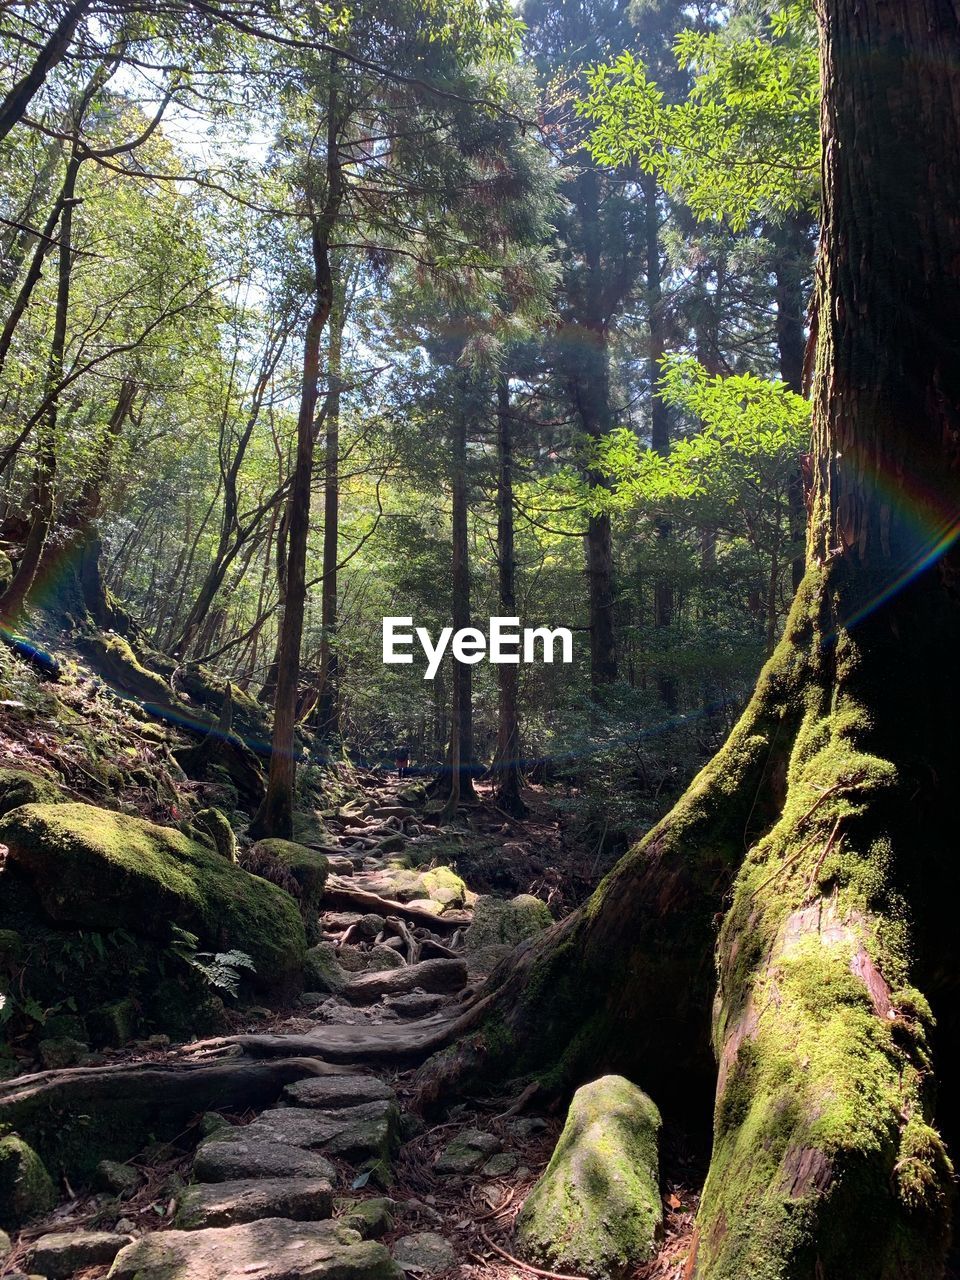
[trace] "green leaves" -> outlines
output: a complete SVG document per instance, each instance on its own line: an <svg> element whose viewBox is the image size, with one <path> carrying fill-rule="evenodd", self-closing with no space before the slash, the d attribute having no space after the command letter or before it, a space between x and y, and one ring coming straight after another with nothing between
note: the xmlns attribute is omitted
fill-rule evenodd
<svg viewBox="0 0 960 1280"><path fill-rule="evenodd" d="M635 162L645 171L656 173L667 192L683 199L699 219L727 219L735 229L743 229L752 217L816 207L819 187L819 82L816 46L807 6L791 3L756 33L740 34L736 27L709 33L691 30L680 33L674 47L678 66L691 74L691 85L686 101L669 103L640 60L625 52L613 64L595 67L588 77L590 92L577 110L595 125L589 146L597 161L619 167Z"/></svg>

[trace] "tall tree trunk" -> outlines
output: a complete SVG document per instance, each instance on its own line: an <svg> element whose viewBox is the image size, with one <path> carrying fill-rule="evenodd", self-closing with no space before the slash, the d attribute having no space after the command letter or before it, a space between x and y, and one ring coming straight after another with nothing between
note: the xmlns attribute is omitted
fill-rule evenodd
<svg viewBox="0 0 960 1280"><path fill-rule="evenodd" d="M603 277L599 176L595 169L587 166L576 182L576 198L583 225L584 253L587 283L581 313L575 317L572 354L573 366L569 378L570 395L581 429L590 446L601 440L610 431L609 336L602 295ZM610 515L604 513L588 517L585 546L589 617L591 685L594 691L617 680L617 656L614 620L614 571ZM604 476L590 467L586 479L592 486L605 484Z"/></svg>
<svg viewBox="0 0 960 1280"><path fill-rule="evenodd" d="M659 188L656 174L646 174L642 182L645 206L646 252L646 286L649 340L647 363L647 373L650 389L651 448L665 458L670 450L669 412L659 389L662 362L667 348L667 330L662 281L662 254L660 240ZM674 621L674 592L672 575L668 569L659 574L654 584L654 626L661 631L668 631ZM662 672L657 681L660 697L667 711L674 712L677 706L677 686L675 678ZM670 539L671 526L669 521L660 518L656 525L656 535L662 555ZM660 650L659 661L664 662L666 645Z"/></svg>
<svg viewBox="0 0 960 1280"><path fill-rule="evenodd" d="M717 1063L713 1155L686 1275L697 1280L848 1280L925 1280L942 1276L949 1233L952 1172L934 1121L936 1055L947 1083L939 1103L944 1124L956 1128L960 1022L954 938L960 871L954 852L958 738L960 606L960 20L947 0L817 0L823 76L824 226L818 278L813 490L808 566L783 637L729 742L660 825L617 866L584 907L494 975L477 1011L480 1029L426 1069L420 1080L426 1101L455 1084L529 1072L561 1090L608 1069L625 1070L676 1113L700 1102L710 1018Z"/></svg>
<svg viewBox="0 0 960 1280"><path fill-rule="evenodd" d="M293 830L293 804L295 777L294 754L303 625L306 601L306 569L322 337L333 303L333 280L330 257L330 242L343 198L343 175L339 155L339 99L335 57L331 57L331 77L328 104L326 191L322 211L314 214L310 226L315 288L314 305L305 336L301 394L297 428L297 449L287 510L287 533L288 545L283 613L281 618L270 764L266 796L249 829L254 837L292 838Z"/></svg>
<svg viewBox="0 0 960 1280"><path fill-rule="evenodd" d="M468 532L469 499L467 469L467 422L472 412L475 390L470 374L462 374L466 392L456 398L455 413L451 434L452 534L452 581L451 608L454 633L471 625L471 593ZM474 763L472 700L472 666L452 659L452 703L450 758L452 779L457 799L448 803L448 809L465 795L473 792L472 776Z"/></svg>
<svg viewBox="0 0 960 1280"><path fill-rule="evenodd" d="M516 571L513 494L513 424L508 376L504 374L497 379L497 430L498 452L497 509L497 544L500 614L504 617L516 617ZM499 693L497 750L495 768L497 804L508 813L520 816L526 809L520 794L522 779L519 756L520 748L518 701L518 664L502 663L497 668Z"/></svg>
<svg viewBox="0 0 960 1280"><path fill-rule="evenodd" d="M82 156L76 139L72 147L61 196L62 208L59 243L57 285L53 330L46 377L49 401L39 425L37 451L32 489L31 523L16 574L0 599L0 619L7 623L14 622L21 612L30 593L55 513L55 480L57 460L57 431L60 397L53 393L63 379L73 259L72 248L73 217L76 200L76 187Z"/></svg>
<svg viewBox="0 0 960 1280"><path fill-rule="evenodd" d="M338 620L339 494L339 462L342 364L342 342L345 319L345 295L341 288L330 330L329 347L329 389L326 406L324 476L324 529L321 600L321 636L319 693L313 719L320 734L326 740L335 738L339 732L337 629Z"/></svg>
<svg viewBox="0 0 960 1280"><path fill-rule="evenodd" d="M799 395L804 394L805 322L807 303L805 284L809 271L807 262L810 227L810 218L802 214L792 214L782 224L771 229L776 252L773 265L775 281L776 333L780 377L789 389ZM791 563L791 574L794 591L798 589L805 567L804 543L806 515L803 491L802 465L799 457L789 481L788 495L791 541L799 548Z"/></svg>

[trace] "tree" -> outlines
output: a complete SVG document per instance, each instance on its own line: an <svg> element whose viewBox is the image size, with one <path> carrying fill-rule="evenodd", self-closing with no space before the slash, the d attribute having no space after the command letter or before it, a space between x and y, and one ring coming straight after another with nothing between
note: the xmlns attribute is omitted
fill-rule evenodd
<svg viewBox="0 0 960 1280"><path fill-rule="evenodd" d="M712 1157L689 1274L705 1280L777 1275L796 1280L864 1275L888 1280L942 1275L947 1245L951 1168L934 1121L933 1050L949 1079L958 1062L950 923L957 890L951 779L958 765L954 716L960 609L956 596L960 371L955 348L960 316L960 127L954 106L960 85L960 24L952 7L937 0L890 4L820 0L818 11L823 76L824 210L817 304L813 477L806 574L786 632L730 740L669 815L617 866L586 905L495 977L477 1012L486 1028L433 1065L424 1082L426 1096L457 1077L535 1072L564 1090L604 1069L626 1069L673 1109L710 1096L709 1023L719 1066ZM947 1089L941 1111L945 1123L956 1118ZM717 941L718 975L708 964Z"/></svg>

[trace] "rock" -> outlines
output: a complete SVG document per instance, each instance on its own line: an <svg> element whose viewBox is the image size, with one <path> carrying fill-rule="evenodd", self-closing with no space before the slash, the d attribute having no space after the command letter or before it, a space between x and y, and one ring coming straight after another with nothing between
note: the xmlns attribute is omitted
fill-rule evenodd
<svg viewBox="0 0 960 1280"><path fill-rule="evenodd" d="M482 1167L483 1176L494 1178L507 1176L515 1171L519 1163L519 1158L515 1153L503 1152L492 1156Z"/></svg>
<svg viewBox="0 0 960 1280"><path fill-rule="evenodd" d="M266 854L280 861L290 872L300 887L303 907L317 911L322 900L329 869L328 859L322 853L291 841L274 838L259 840L249 852L254 859L258 853Z"/></svg>
<svg viewBox="0 0 960 1280"><path fill-rule="evenodd" d="M340 934L359 922L364 916L359 912L342 911L324 911L322 919L325 931L329 933Z"/></svg>
<svg viewBox="0 0 960 1280"><path fill-rule="evenodd" d="M324 1179L296 1177L292 1178L264 1178L187 1186L180 1194L174 1226L189 1229L225 1226L268 1218L280 1218L298 1221L317 1221L331 1218L333 1198L330 1182Z"/></svg>
<svg viewBox="0 0 960 1280"><path fill-rule="evenodd" d="M226 815L215 806L199 810L194 817L194 826L212 841L212 845L220 855L232 863L237 863L237 843L234 831Z"/></svg>
<svg viewBox="0 0 960 1280"><path fill-rule="evenodd" d="M376 844L376 850L379 855L385 855L390 853L401 852L404 848L406 844L406 837L399 833L385 837Z"/></svg>
<svg viewBox="0 0 960 1280"><path fill-rule="evenodd" d="M465 934L465 945L468 951L475 951L491 945L500 945L514 947L527 938L535 936L554 922L546 903L531 895L521 894L508 901L488 896L480 897L475 903L473 920Z"/></svg>
<svg viewBox="0 0 960 1280"><path fill-rule="evenodd" d="M216 950L239 949L249 954L255 967L254 984L267 989L284 990L299 976L306 948L303 922L294 900L285 891L231 864L210 849L178 832L134 817L80 803L22 805L0 820L0 841L9 847L9 859L30 883L48 917L57 923L95 930L129 929L166 947L172 922L198 935L201 948Z"/></svg>
<svg viewBox="0 0 960 1280"><path fill-rule="evenodd" d="M95 1043L121 1048L134 1038L138 1027L140 1015L136 1002L130 996L120 1000L100 1006L86 1016L92 1039Z"/></svg>
<svg viewBox="0 0 960 1280"><path fill-rule="evenodd" d="M403 1274L382 1245L374 1241L362 1241L358 1233L334 1221L300 1223L274 1218L222 1228L211 1228L195 1231L173 1231L150 1234L121 1251L108 1274L111 1280L295 1280L403 1280Z"/></svg>
<svg viewBox="0 0 960 1280"><path fill-rule="evenodd" d="M518 1219L518 1239L527 1256L551 1269L599 1278L616 1277L649 1260L656 1251L656 1239L662 1223L662 1206L659 1188L657 1144L661 1121L657 1108L647 1095L621 1076L607 1076L584 1086L574 1095L563 1131L549 1164L529 1195Z"/></svg>
<svg viewBox="0 0 960 1280"><path fill-rule="evenodd" d="M416 816L416 809L405 805L383 805L372 810L372 816L384 818L395 817L400 819L404 819Z"/></svg>
<svg viewBox="0 0 960 1280"><path fill-rule="evenodd" d="M456 1263L456 1255L452 1246L446 1238L434 1232L420 1232L400 1238L394 1243L393 1250L395 1260L406 1272L412 1272L416 1275L435 1275L450 1270Z"/></svg>
<svg viewBox="0 0 960 1280"><path fill-rule="evenodd" d="M528 1140L538 1134L545 1132L547 1128L547 1121L538 1115L529 1117L515 1117L505 1122L505 1126L512 1135L521 1141Z"/></svg>
<svg viewBox="0 0 960 1280"><path fill-rule="evenodd" d="M444 904L437 900L430 898L418 898L409 900L407 905L418 910L426 912L433 915L438 916L444 913Z"/></svg>
<svg viewBox="0 0 960 1280"><path fill-rule="evenodd" d="M461 1132L439 1153L434 1163L434 1169L438 1173L466 1174L478 1169L485 1159L495 1153L500 1148L500 1141L496 1136L477 1130L469 1129Z"/></svg>
<svg viewBox="0 0 960 1280"><path fill-rule="evenodd" d="M69 1037L42 1039L37 1047L41 1061L46 1069L56 1069L75 1065L89 1052L89 1045Z"/></svg>
<svg viewBox="0 0 960 1280"><path fill-rule="evenodd" d="M415 991L407 994L388 998L387 1006L401 1017L414 1018L425 1017L437 1011L443 1000L441 995Z"/></svg>
<svg viewBox="0 0 960 1280"><path fill-rule="evenodd" d="M319 991L337 994L342 990L347 980L347 975L339 964L335 948L329 943L322 943L309 949L306 953L303 968L305 985L312 991Z"/></svg>
<svg viewBox="0 0 960 1280"><path fill-rule="evenodd" d="M350 877L354 875L355 869L354 865L351 859L343 855L336 855L326 854L329 870L333 874Z"/></svg>
<svg viewBox="0 0 960 1280"><path fill-rule="evenodd" d="M376 943L363 954L363 969L367 972L380 972L404 967L406 961L394 948L384 943Z"/></svg>
<svg viewBox="0 0 960 1280"><path fill-rule="evenodd" d="M355 1164L368 1160L388 1162L398 1143L399 1129L399 1111L394 1101L376 1100L359 1105L326 1112L311 1108L284 1107L264 1112L242 1131L252 1141L266 1140L312 1150L321 1150L327 1155L344 1159Z"/></svg>
<svg viewBox="0 0 960 1280"><path fill-rule="evenodd" d="M361 1004L374 1003L384 996L406 994L418 988L427 992L450 993L463 989L467 980L467 969L464 961L457 959L431 959L390 971L368 973L350 979L343 988L342 994L350 1003Z"/></svg>
<svg viewBox="0 0 960 1280"><path fill-rule="evenodd" d="M375 913L368 913L361 916L356 925L356 932L360 938L366 941L373 942L385 927L386 921L384 917Z"/></svg>
<svg viewBox="0 0 960 1280"><path fill-rule="evenodd" d="M0 817L21 805L37 803L50 804L62 802L66 797L59 785L52 779L45 775L15 768L0 768Z"/></svg>
<svg viewBox="0 0 960 1280"><path fill-rule="evenodd" d="M97 1165L95 1178L98 1188L122 1199L128 1198L138 1191L143 1181L142 1175L135 1169L128 1165L113 1160L103 1160Z"/></svg>
<svg viewBox="0 0 960 1280"><path fill-rule="evenodd" d="M231 1122L218 1112L204 1112L200 1118L199 1127L201 1133L204 1138L209 1138L214 1134L234 1127Z"/></svg>
<svg viewBox="0 0 960 1280"><path fill-rule="evenodd" d="M44 1235L35 1244L29 1256L29 1265L51 1280L65 1280L76 1272L89 1267L105 1266L111 1264L122 1249L131 1243L133 1238L129 1235L111 1232L89 1231L69 1231L61 1233Z"/></svg>
<svg viewBox="0 0 960 1280"><path fill-rule="evenodd" d="M508 944L487 944L466 952L466 960L468 967L468 972L471 978L485 977L492 973L503 960L512 954L514 947Z"/></svg>
<svg viewBox="0 0 960 1280"><path fill-rule="evenodd" d="M344 1075L310 1077L288 1085L284 1089L283 1098L296 1106L332 1110L353 1107L369 1102L393 1101L395 1097L394 1091L384 1082L372 1075Z"/></svg>
<svg viewBox="0 0 960 1280"><path fill-rule="evenodd" d="M12 1251L12 1242L8 1234L4 1231L0 1229L0 1262Z"/></svg>
<svg viewBox="0 0 960 1280"><path fill-rule="evenodd" d="M271 1141L262 1137L254 1139L226 1139L218 1135L198 1147L193 1164L194 1177L201 1182L219 1183L242 1180L270 1178L319 1178L335 1183L337 1175L330 1161L315 1152L294 1145Z"/></svg>
<svg viewBox="0 0 960 1280"><path fill-rule="evenodd" d="M392 1199L379 1197L361 1200L353 1200L346 1197L338 1197L335 1203L338 1221L358 1232L363 1239L377 1239L393 1229L395 1204Z"/></svg>
<svg viewBox="0 0 960 1280"><path fill-rule="evenodd" d="M56 1189L46 1169L34 1150L14 1133L0 1139L0 1228L15 1229L27 1220L41 1215L53 1208L57 1201Z"/></svg>

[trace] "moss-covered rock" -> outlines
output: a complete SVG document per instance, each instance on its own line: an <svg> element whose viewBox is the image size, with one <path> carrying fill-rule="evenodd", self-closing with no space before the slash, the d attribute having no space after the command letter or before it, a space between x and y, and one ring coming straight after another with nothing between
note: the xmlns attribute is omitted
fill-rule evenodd
<svg viewBox="0 0 960 1280"><path fill-rule="evenodd" d="M306 934L295 901L281 889L248 873L178 831L86 804L24 805L0 820L0 841L8 845L10 859L32 886L46 915L56 923L106 930L120 928L166 943L173 924L197 934L202 948L216 950L235 948L250 954L256 969L254 981L260 987L281 989L295 984L303 964Z"/></svg>
<svg viewBox="0 0 960 1280"><path fill-rule="evenodd" d="M606 1280L652 1258L662 1220L657 1145L661 1117L653 1101L624 1077L606 1076L579 1089L572 1100L564 1129L548 1166L528 1197L518 1220L518 1237L526 1253L551 1268Z"/></svg>
<svg viewBox="0 0 960 1280"><path fill-rule="evenodd" d="M34 1150L15 1134L9 1134L0 1140L0 1226L8 1229L17 1228L26 1221L49 1211L57 1202L56 1189L46 1169Z"/></svg>
<svg viewBox="0 0 960 1280"><path fill-rule="evenodd" d="M275 858L289 870L300 887L302 904L305 909L316 911L321 903L329 869L327 858L322 854L303 845L282 839L270 838L257 842L251 850L251 856L262 854Z"/></svg>
<svg viewBox="0 0 960 1280"><path fill-rule="evenodd" d="M135 1037L138 1027L140 1015L136 1002L128 996L118 1000L102 1005L91 1011L86 1020L95 1043L115 1047L122 1047Z"/></svg>
<svg viewBox="0 0 960 1280"><path fill-rule="evenodd" d="M232 863L237 863L237 842L232 826L224 813L216 807L210 807L199 810L194 818L194 824L202 835L210 840L218 853Z"/></svg>
<svg viewBox="0 0 960 1280"><path fill-rule="evenodd" d="M323 943L309 949L306 953L303 969L304 983L307 990L315 992L324 992L336 994L342 991L347 981L347 975L337 961L335 949L331 944Z"/></svg>
<svg viewBox="0 0 960 1280"><path fill-rule="evenodd" d="M469 952L478 952L485 948L496 946L514 947L526 939L537 935L554 923L547 904L532 895L521 894L508 901L488 896L480 897L475 906L473 920L465 935L465 944Z"/></svg>
<svg viewBox="0 0 960 1280"><path fill-rule="evenodd" d="M66 798L61 788L54 780L43 774L12 768L0 768L0 817L20 805L32 803L56 803Z"/></svg>

